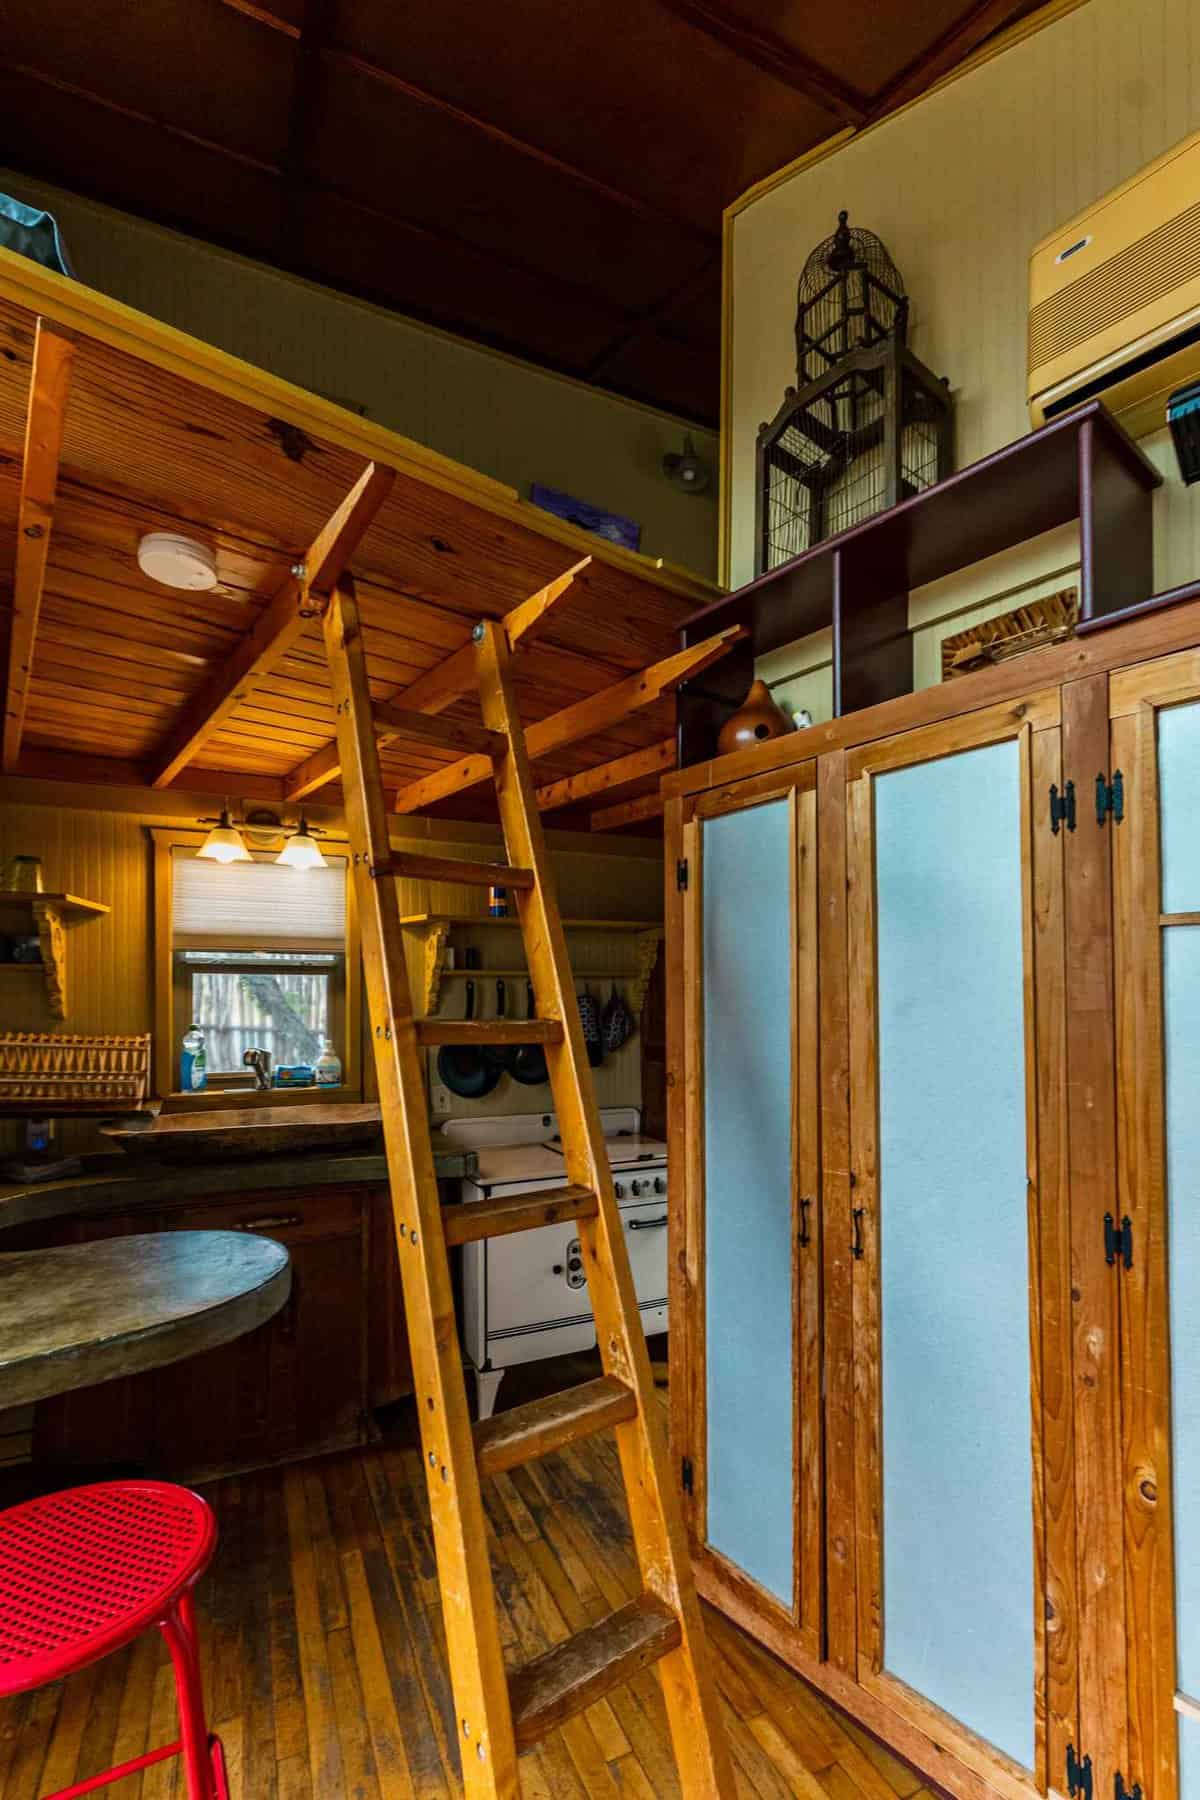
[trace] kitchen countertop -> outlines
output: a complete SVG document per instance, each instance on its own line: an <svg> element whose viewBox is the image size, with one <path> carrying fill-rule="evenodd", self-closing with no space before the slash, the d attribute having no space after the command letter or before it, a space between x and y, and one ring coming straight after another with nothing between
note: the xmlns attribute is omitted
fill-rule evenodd
<svg viewBox="0 0 1200 1800"><path fill-rule="evenodd" d="M166 1201L360 1183L385 1184L387 1179L386 1159L381 1152L360 1152L332 1155L316 1153L198 1164L193 1167L137 1164L117 1150L83 1156L84 1173L45 1183L0 1182L0 1230L56 1217L155 1207ZM455 1148L435 1153L435 1166L438 1179L457 1180L475 1173L476 1153Z"/></svg>

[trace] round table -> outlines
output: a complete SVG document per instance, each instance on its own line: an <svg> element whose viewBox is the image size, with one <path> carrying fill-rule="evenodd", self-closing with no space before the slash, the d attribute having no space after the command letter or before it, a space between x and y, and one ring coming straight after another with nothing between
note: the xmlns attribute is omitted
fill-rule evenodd
<svg viewBox="0 0 1200 1800"><path fill-rule="evenodd" d="M267 1320L285 1304L291 1290L291 1265L287 1249L270 1239L229 1231L180 1231L136 1235L45 1250L0 1254L0 1409L23 1404L179 1360L226 1343Z"/></svg>

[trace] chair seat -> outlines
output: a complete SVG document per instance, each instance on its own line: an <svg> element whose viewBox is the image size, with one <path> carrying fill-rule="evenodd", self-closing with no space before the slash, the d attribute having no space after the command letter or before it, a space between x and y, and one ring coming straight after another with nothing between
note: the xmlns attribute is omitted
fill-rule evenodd
<svg viewBox="0 0 1200 1800"><path fill-rule="evenodd" d="M205 1500L181 1487L154 1481L118 1481L71 1489L33 1500L0 1513L0 1696L51 1682L106 1655L157 1622L205 1568L216 1543L216 1522Z"/></svg>

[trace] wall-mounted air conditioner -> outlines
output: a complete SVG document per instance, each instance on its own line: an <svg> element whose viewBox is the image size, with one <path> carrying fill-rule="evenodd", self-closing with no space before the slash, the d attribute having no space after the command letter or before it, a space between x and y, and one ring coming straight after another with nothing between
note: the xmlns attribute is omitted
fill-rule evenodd
<svg viewBox="0 0 1200 1800"><path fill-rule="evenodd" d="M1200 373L1200 131L1171 150L1043 240L1030 258L1029 400L1033 423L1038 426L1090 398L1101 398L1135 436L1165 426L1167 395Z"/></svg>

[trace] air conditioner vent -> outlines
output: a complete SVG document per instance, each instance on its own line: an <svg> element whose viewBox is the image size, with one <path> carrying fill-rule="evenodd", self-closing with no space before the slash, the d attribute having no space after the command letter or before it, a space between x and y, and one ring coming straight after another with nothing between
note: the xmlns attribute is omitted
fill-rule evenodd
<svg viewBox="0 0 1200 1800"><path fill-rule="evenodd" d="M1034 307L1029 314L1029 367L1033 370L1070 351L1200 275L1200 201L1175 216Z"/></svg>

